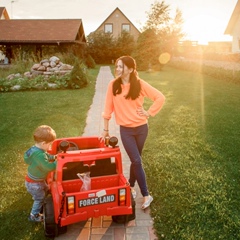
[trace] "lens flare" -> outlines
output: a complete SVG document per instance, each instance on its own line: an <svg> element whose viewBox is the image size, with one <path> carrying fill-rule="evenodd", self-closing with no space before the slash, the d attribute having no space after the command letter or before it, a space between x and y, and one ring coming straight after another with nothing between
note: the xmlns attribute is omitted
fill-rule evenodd
<svg viewBox="0 0 240 240"><path fill-rule="evenodd" d="M165 64L168 63L171 57L171 55L167 52L163 53L159 56L159 61L161 64Z"/></svg>

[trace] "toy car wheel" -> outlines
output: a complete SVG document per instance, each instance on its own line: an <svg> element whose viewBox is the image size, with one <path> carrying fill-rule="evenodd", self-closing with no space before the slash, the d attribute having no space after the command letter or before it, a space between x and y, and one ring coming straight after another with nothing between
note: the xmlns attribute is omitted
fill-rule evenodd
<svg viewBox="0 0 240 240"><path fill-rule="evenodd" d="M126 215L118 215L112 216L112 221L116 223L121 224L128 222L135 219L136 215L135 214L135 209L136 203L131 193L132 210L132 214Z"/></svg>
<svg viewBox="0 0 240 240"><path fill-rule="evenodd" d="M54 237L58 235L57 226L57 225L54 220L54 212L52 196L48 195L45 200L43 209L44 223L44 228L45 236L50 238Z"/></svg>
<svg viewBox="0 0 240 240"><path fill-rule="evenodd" d="M48 237L52 238L59 235L57 234L60 234L65 233L67 230L67 226L61 227L60 227L55 223L54 216L54 209L52 197L51 195L48 195L45 200L44 207L43 206L44 224L44 228L45 236Z"/></svg>

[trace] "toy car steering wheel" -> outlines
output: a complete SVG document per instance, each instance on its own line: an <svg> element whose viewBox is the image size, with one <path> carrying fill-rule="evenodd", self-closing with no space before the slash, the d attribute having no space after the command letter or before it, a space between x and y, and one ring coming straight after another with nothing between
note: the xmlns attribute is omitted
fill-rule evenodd
<svg viewBox="0 0 240 240"><path fill-rule="evenodd" d="M59 150L63 151L65 154L67 150L70 151L79 150L79 149L78 145L74 142L68 141L61 141L59 145Z"/></svg>

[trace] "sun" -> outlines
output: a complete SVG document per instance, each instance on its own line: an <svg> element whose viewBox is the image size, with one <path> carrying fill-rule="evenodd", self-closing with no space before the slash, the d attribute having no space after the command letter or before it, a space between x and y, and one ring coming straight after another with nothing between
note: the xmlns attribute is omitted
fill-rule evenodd
<svg viewBox="0 0 240 240"><path fill-rule="evenodd" d="M229 36L225 36L223 35L225 30L222 26L224 26L224 24L223 20L209 15L200 14L185 20L184 28L184 32L185 32L187 36L186 38L193 41L198 41L199 44L208 44L209 41L230 41L230 40Z"/></svg>

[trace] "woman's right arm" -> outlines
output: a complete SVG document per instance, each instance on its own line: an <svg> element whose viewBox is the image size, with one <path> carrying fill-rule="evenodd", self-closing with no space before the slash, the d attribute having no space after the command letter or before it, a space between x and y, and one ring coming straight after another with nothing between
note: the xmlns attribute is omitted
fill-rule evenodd
<svg viewBox="0 0 240 240"><path fill-rule="evenodd" d="M102 141L106 139L105 138L109 136L109 120L111 119L111 115L113 111L113 101L112 86L112 82L109 83L106 95L105 102L104 113L103 111L102 116L104 120L104 127L101 136Z"/></svg>
<svg viewBox="0 0 240 240"><path fill-rule="evenodd" d="M107 137L109 136L109 120L105 118L104 119L104 128L102 134L102 138L103 140Z"/></svg>

